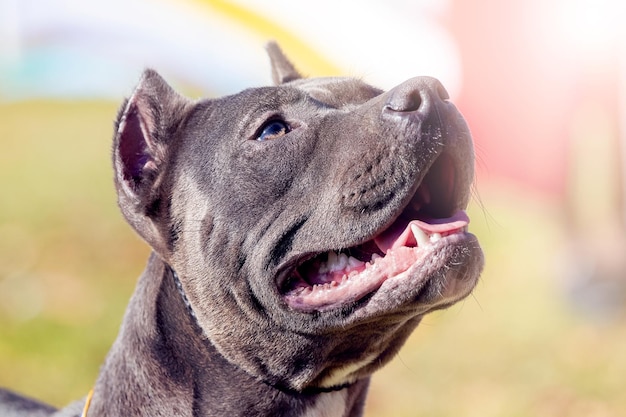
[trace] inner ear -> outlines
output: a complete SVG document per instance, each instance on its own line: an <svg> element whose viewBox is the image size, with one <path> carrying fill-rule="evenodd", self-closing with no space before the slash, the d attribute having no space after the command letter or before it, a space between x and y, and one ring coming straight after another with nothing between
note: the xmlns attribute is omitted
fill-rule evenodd
<svg viewBox="0 0 626 417"><path fill-rule="evenodd" d="M190 101L181 96L170 87L155 71L146 69L138 86L130 98L122 106L117 119L117 125L114 143L114 164L120 193L126 193L130 197L137 196L141 200L148 195L155 184L159 171L163 171L164 166L177 131L189 108ZM150 201L141 201L146 205Z"/></svg>
<svg viewBox="0 0 626 417"><path fill-rule="evenodd" d="M136 102L131 100L128 104L120 122L118 130L118 149L121 165L120 169L124 180L136 191L147 178L151 172L155 170L157 165L155 149L155 144L150 142L150 133L155 130L147 126L145 118L141 114Z"/></svg>
<svg viewBox="0 0 626 417"><path fill-rule="evenodd" d="M272 71L272 78L275 85L278 85L302 78L301 76L276 42L272 41L267 44L266 47L271 63Z"/></svg>

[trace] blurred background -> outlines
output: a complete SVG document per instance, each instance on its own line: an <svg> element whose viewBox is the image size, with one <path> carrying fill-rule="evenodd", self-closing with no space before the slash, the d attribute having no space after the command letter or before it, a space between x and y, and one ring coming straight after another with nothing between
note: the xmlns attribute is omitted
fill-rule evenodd
<svg viewBox="0 0 626 417"><path fill-rule="evenodd" d="M277 39L302 73L311 76L352 75L387 89L415 75L430 75L441 79L471 126L476 142L477 174L470 211L472 231L481 238L488 265L474 294L451 309L428 316L392 364L374 376L366 416L626 416L626 246L624 205L626 146L626 5L622 0L393 0L382 1L330 0L295 2L284 0L0 0L0 384L60 406L85 395L94 382L100 365L116 335L126 304L150 251L123 221L116 207L109 156L113 122L119 103L130 94L144 67L154 67L175 87L191 97L223 95L270 83L269 65L262 45L269 39Z"/></svg>

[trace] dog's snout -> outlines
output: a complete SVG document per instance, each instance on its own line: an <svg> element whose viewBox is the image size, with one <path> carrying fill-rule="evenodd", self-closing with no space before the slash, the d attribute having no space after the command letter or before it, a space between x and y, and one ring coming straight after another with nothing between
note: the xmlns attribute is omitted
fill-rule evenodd
<svg viewBox="0 0 626 417"><path fill-rule="evenodd" d="M392 89L388 94L388 98L383 108L383 112L389 114L402 116L419 112L427 113L432 106L436 106L438 102L449 100L449 95L443 86L437 79L429 77L417 77L409 80Z"/></svg>

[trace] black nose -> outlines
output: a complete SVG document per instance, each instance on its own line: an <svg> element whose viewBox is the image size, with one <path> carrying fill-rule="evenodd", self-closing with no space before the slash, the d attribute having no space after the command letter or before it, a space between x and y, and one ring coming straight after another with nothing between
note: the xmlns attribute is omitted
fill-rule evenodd
<svg viewBox="0 0 626 417"><path fill-rule="evenodd" d="M388 94L388 98L382 112L392 115L402 116L418 112L428 113L432 108L440 103L449 99L449 95L443 86L437 79L429 77L417 77L410 79L394 88Z"/></svg>

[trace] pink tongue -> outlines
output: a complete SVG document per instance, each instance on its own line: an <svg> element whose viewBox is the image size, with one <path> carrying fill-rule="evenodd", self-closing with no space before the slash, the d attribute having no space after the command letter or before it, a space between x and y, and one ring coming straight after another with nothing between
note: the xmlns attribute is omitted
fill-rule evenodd
<svg viewBox="0 0 626 417"><path fill-rule="evenodd" d="M438 233L443 235L452 233L462 229L469 224L469 218L464 210L459 210L452 216L448 218L426 218L410 220L402 217L398 218L390 227L374 238L374 241L381 251L385 253L390 249L400 246L406 246L408 242L414 246L415 241L410 225L415 225L428 234Z"/></svg>

